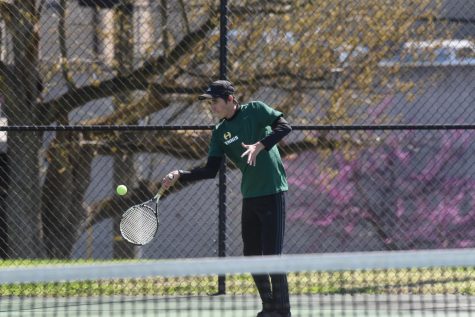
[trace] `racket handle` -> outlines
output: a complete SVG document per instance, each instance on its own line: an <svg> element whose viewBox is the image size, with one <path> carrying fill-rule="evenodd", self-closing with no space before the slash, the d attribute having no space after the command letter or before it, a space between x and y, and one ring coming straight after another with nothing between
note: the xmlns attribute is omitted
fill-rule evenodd
<svg viewBox="0 0 475 317"><path fill-rule="evenodd" d="M165 193L166 189L163 187L161 187L158 192L156 196L154 197L158 199L159 198ZM167 175L167 176L170 180L173 179L173 176Z"/></svg>
<svg viewBox="0 0 475 317"><path fill-rule="evenodd" d="M158 197L157 198L161 196L165 193L166 189L163 187L161 187L158 192L156 196L154 197Z"/></svg>

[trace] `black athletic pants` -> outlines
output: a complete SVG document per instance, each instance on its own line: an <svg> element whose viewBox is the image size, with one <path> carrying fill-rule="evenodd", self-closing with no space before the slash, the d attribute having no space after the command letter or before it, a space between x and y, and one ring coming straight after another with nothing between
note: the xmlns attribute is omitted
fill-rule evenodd
<svg viewBox="0 0 475 317"><path fill-rule="evenodd" d="M281 192L273 195L244 199L242 209L242 236L245 256L268 255L277 255L282 253L285 224L285 193ZM263 303L264 310L276 310L284 316L290 316L290 308L287 278L285 274L270 274L265 275L253 275L254 280Z"/></svg>

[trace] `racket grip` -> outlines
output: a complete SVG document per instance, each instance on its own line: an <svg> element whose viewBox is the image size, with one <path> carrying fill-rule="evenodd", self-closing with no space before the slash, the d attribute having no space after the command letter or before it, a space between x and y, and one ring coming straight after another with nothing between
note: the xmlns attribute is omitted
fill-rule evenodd
<svg viewBox="0 0 475 317"><path fill-rule="evenodd" d="M158 192L156 196L154 196L158 198L160 197L165 193L166 189L163 187L161 187ZM167 176L170 180L173 179L173 176L167 175Z"/></svg>
<svg viewBox="0 0 475 317"><path fill-rule="evenodd" d="M165 193L166 189L163 187L161 187L158 192L156 196L156 197L160 197L161 196Z"/></svg>

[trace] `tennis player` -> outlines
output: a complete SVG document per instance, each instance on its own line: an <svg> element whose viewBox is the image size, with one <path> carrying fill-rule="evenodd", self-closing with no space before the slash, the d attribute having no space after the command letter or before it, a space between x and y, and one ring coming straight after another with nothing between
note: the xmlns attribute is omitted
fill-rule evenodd
<svg viewBox="0 0 475 317"><path fill-rule="evenodd" d="M213 113L221 120L213 129L206 166L187 171L177 170L170 172L162 181L162 185L167 189L178 181L192 181L215 178L225 155L235 163L242 173L241 191L243 196L242 211L242 236L245 256L268 255L277 255L282 253L285 223L285 193L288 189L285 171L276 144L291 131L291 127L280 112L259 101L254 101L240 106L234 95L235 89L230 81L219 80L212 83L199 99L208 101ZM287 278L285 274L252 275L263 303L263 310L256 315L260 317L291 317Z"/></svg>

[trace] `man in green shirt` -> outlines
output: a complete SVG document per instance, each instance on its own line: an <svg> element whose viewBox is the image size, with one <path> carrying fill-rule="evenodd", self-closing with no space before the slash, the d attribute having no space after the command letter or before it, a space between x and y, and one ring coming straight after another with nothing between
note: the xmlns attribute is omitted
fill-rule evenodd
<svg viewBox="0 0 475 317"><path fill-rule="evenodd" d="M291 127L283 117L282 113L259 101L253 101L241 106L234 97L235 89L230 81L219 80L212 83L199 99L208 101L214 114L218 116L220 121L213 130L208 154L208 160L206 166L189 171L177 170L171 172L162 181L162 185L167 189L178 181L192 181L215 178L225 154L242 171L241 191L243 196L242 213L242 236L245 256L274 255L282 253L285 224L285 193L288 189L287 179L280 155L276 144L291 131ZM269 275L252 275L263 303L263 308L257 317L291 317L286 274L273 274Z"/></svg>

